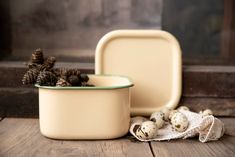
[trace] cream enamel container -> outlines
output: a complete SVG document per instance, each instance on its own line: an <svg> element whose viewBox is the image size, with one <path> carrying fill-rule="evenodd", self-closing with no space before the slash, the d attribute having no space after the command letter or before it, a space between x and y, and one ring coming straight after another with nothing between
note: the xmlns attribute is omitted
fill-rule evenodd
<svg viewBox="0 0 235 157"><path fill-rule="evenodd" d="M110 139L120 137L124 135L128 132L130 120L130 87L134 86L131 81L126 77L106 75L89 75L90 81L87 83L97 85L94 87L49 87L36 85L39 89L39 106L40 128L42 134L50 138L59 139Z"/></svg>
<svg viewBox="0 0 235 157"><path fill-rule="evenodd" d="M135 85L135 86L132 90L131 111L132 115L143 115L148 116L152 113L158 111L164 107L167 107L172 109L177 106L181 95L181 71L182 67L181 58L181 50L178 42L173 35L167 32L159 30L118 30L106 34L99 42L96 49L95 64L95 74L109 74L124 75L130 77Z"/></svg>

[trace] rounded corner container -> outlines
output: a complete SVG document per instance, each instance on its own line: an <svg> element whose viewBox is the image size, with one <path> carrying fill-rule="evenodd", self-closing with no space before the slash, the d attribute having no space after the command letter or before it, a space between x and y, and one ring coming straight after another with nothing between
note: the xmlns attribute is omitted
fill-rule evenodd
<svg viewBox="0 0 235 157"><path fill-rule="evenodd" d="M109 33L102 37L96 48L95 61L95 74L105 74L124 75L130 77L135 85L132 90L131 107L131 115L139 115L148 116L153 112L157 111L166 106L173 109L178 105L181 96L182 76L182 61L180 45L175 37L166 31L158 30L117 30Z"/></svg>
<svg viewBox="0 0 235 157"><path fill-rule="evenodd" d="M89 84L94 84L96 87L53 87L36 85L39 89L39 113L40 131L44 136L55 139L111 139L123 136L128 132L130 120L130 89L133 85L131 81L127 77L108 75L89 75Z"/></svg>

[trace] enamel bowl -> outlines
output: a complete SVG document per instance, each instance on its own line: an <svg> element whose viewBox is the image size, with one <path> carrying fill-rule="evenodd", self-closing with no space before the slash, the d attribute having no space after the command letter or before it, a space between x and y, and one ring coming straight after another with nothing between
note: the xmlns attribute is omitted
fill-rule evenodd
<svg viewBox="0 0 235 157"><path fill-rule="evenodd" d="M43 135L50 138L59 139L110 139L120 137L124 135L128 132L130 120L130 89L133 85L131 81L127 78L122 76L104 75L89 75L89 84L94 84L96 87L53 87L36 85L39 89L39 106L40 130Z"/></svg>

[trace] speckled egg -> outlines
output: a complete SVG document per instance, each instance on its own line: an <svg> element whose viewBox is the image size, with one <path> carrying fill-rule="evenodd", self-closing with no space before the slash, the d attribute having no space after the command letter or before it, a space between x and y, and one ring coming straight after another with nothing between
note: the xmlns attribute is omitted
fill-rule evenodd
<svg viewBox="0 0 235 157"><path fill-rule="evenodd" d="M186 130L188 128L189 122L187 118L183 113L179 112L176 113L175 112L171 118L171 123L173 128L177 131L182 132Z"/></svg>
<svg viewBox="0 0 235 157"><path fill-rule="evenodd" d="M143 131L142 132L140 125L138 129L137 127L136 134L135 132L136 136L137 136L142 139L147 139L147 138Z"/></svg>
<svg viewBox="0 0 235 157"><path fill-rule="evenodd" d="M171 112L170 110L169 117L170 121L172 117L175 113L180 112L177 110L172 110Z"/></svg>
<svg viewBox="0 0 235 157"><path fill-rule="evenodd" d="M137 136L142 139L151 139L157 136L158 130L158 129L154 122L150 121L147 121L143 122L137 130L136 133Z"/></svg>
<svg viewBox="0 0 235 157"><path fill-rule="evenodd" d="M177 110L181 111L182 110L190 111L188 107L186 106L180 106Z"/></svg>
<svg viewBox="0 0 235 157"><path fill-rule="evenodd" d="M151 117L150 115L150 120L154 122L158 129L163 127L165 121L163 120L164 118L164 113L161 111L156 112L152 113Z"/></svg>
<svg viewBox="0 0 235 157"><path fill-rule="evenodd" d="M167 107L163 108L161 111L164 115L164 120L167 121L169 120L169 115L172 110L173 109L171 109Z"/></svg>

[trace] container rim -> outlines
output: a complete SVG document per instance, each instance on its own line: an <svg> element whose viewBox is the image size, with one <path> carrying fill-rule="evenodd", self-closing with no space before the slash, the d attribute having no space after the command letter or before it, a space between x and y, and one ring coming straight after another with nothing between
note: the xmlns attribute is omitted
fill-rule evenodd
<svg viewBox="0 0 235 157"><path fill-rule="evenodd" d="M115 89L126 88L133 87L134 85L130 79L126 76L118 75L102 74L88 74L88 76L98 76L115 77L123 78L127 79L128 83L127 85L111 86L100 86L88 87L72 86L63 87L57 86L40 86L39 84L35 84L35 87L46 89L57 90L79 90L77 89L82 90L108 90Z"/></svg>

